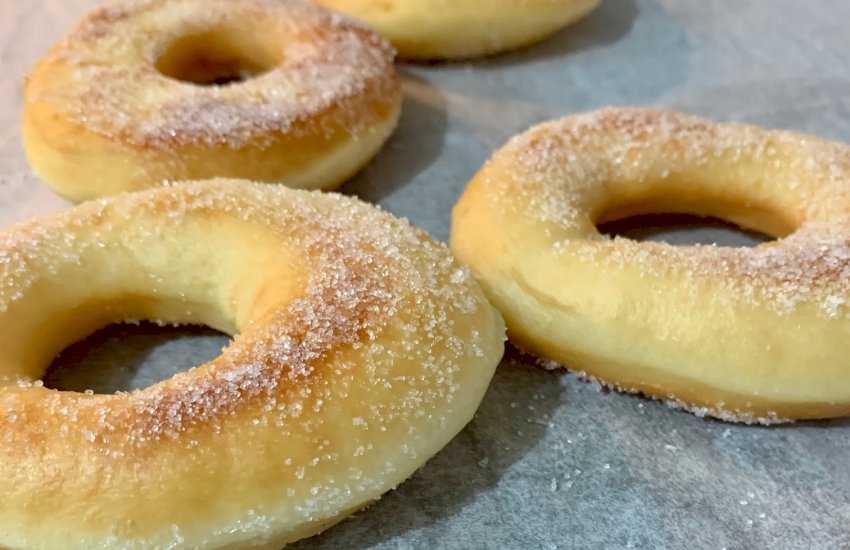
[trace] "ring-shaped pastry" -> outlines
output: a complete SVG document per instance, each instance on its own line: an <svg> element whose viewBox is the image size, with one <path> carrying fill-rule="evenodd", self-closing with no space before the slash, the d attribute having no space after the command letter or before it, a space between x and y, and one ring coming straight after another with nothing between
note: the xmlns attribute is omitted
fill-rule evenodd
<svg viewBox="0 0 850 550"><path fill-rule="evenodd" d="M26 155L35 172L61 195L77 200L141 189L174 180L231 177L282 183L292 187L329 189L343 182L373 157L396 126L401 104L400 83L394 68L394 51L387 42L371 29L332 11L298 0L126 0L91 11L33 67L25 82L22 130Z"/></svg>
<svg viewBox="0 0 850 550"><path fill-rule="evenodd" d="M454 209L451 242L454 253L474 270L490 298L505 316L510 338L524 349L626 391L639 392L689 408L699 414L749 423L837 416L850 414L850 371L846 346L850 331L850 147L808 135L719 122L647 108L605 109L543 124L509 141L474 178ZM777 238L754 248L711 246L680 246L601 235L596 224L643 213L687 213L718 217Z"/></svg>
<svg viewBox="0 0 850 550"><path fill-rule="evenodd" d="M468 271L455 262L447 248L405 222L357 200L336 195L232 180L181 184L98 200L0 232L0 510L0 546L8 548L280 548L283 544L320 531L399 484L442 447L473 417L503 351L504 325ZM146 388L128 393L94 395L47 389L37 381L53 357L66 345L107 324L128 318L208 325L236 336L217 359Z"/></svg>
<svg viewBox="0 0 850 550"><path fill-rule="evenodd" d="M321 4L356 16L374 27L393 42L403 59L431 60L475 57L519 48L541 40L582 18L598 5L601 0L488 0L484 2L477 0L316 0Z"/></svg>

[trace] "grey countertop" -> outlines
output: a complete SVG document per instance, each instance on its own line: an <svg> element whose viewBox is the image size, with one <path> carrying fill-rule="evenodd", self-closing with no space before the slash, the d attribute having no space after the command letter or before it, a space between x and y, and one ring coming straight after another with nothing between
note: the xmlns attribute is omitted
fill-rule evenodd
<svg viewBox="0 0 850 550"><path fill-rule="evenodd" d="M529 359L509 350L475 419L455 440L403 485L368 510L295 547L426 548L850 548L850 421L840 420L770 428L741 426L700 419L653 401L601 391L569 374L536 369ZM407 95L400 127L384 151L343 190L379 204L446 240L451 208L465 184L488 155L512 135L539 121L608 104L647 104L675 108L708 116L802 130L850 142L850 3L839 0L604 0L601 7L585 20L548 41L524 51L477 62L401 67ZM0 1L0 211L2 226L67 204L41 185L28 169L20 145L21 78L26 68L93 2L86 0ZM69 349L49 376L56 384L104 391L142 386L215 355L227 339L208 330L143 328L110 328ZM750 239L733 231L707 227L647 232L672 241L737 244Z"/></svg>

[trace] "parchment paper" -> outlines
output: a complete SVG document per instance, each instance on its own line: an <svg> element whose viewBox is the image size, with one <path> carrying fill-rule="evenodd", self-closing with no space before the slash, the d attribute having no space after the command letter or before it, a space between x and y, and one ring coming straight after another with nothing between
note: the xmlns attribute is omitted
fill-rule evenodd
<svg viewBox="0 0 850 550"><path fill-rule="evenodd" d="M295 545L299 548L766 548L850 548L850 421L839 420L773 428L738 426L700 419L653 401L601 391L564 373L542 371L514 352L508 352L474 421L446 448L407 482L369 509L321 535ZM400 127L384 151L343 190L379 204L446 240L450 210L465 184L489 154L513 134L538 121L609 104L647 104L677 108L708 116L801 130L850 141L850 3L837 0L606 0L590 17L547 42L521 52L478 62L402 67L407 95ZM66 203L39 184L26 165L19 142L20 81L25 69L93 2L53 0L19 2L1 0L0 7L0 226L63 207ZM193 329L165 330L145 327L109 329L67 351L62 364L79 364L71 375L60 367L50 375L70 388L104 391L143 386L216 355L228 339L212 332ZM674 241L737 244L754 240L730 230L708 227L647 233Z"/></svg>

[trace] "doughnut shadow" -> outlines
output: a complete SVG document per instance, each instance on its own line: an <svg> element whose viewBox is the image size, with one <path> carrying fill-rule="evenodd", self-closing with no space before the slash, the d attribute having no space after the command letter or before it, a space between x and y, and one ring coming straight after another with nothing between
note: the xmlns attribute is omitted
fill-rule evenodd
<svg viewBox="0 0 850 550"><path fill-rule="evenodd" d="M450 443L394 491L386 494L366 511L355 515L321 534L286 547L303 549L336 548L366 549L385 544L392 545L393 540L416 541L415 547L430 547L434 542L425 531L422 537L410 537L412 533L456 516L461 510L475 502L479 494L494 491L507 471L540 444L547 434L549 421L563 404L567 389L555 379L560 375L534 365L534 357L522 354L507 343L504 357L474 418ZM482 541L455 539L450 546L461 548L474 547Z"/></svg>
<svg viewBox="0 0 850 550"><path fill-rule="evenodd" d="M161 327L151 322L143 322L138 325L122 324L109 325L66 348L50 365L42 379L46 387L63 390L82 392L90 390L97 394L107 394L144 388L213 359L221 353L221 349L230 343L231 337L206 327L196 326Z"/></svg>
<svg viewBox="0 0 850 550"><path fill-rule="evenodd" d="M426 81L403 69L399 69L404 95L400 119L397 128L378 154L358 173L341 187L340 191L369 202L376 203L400 190L428 168L440 156L448 129L447 101L439 90Z"/></svg>

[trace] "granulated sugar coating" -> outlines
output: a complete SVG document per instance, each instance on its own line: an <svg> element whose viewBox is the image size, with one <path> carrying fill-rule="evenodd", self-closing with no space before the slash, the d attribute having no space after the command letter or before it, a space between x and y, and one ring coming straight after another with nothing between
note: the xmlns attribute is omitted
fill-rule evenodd
<svg viewBox="0 0 850 550"><path fill-rule="evenodd" d="M534 355L585 374L611 387L673 402L699 415L751 423L850 415L850 375L843 347L850 335L850 147L812 136L730 123L717 123L681 114L645 108L610 108L542 124L513 139L495 154L472 180L454 210L451 240L453 252L478 275L489 297L505 317L513 342ZM682 246L601 235L595 224L641 214L663 212L715 216L778 238L754 248Z"/></svg>
<svg viewBox="0 0 850 550"><path fill-rule="evenodd" d="M159 186L166 182L223 177L282 184L303 189L332 189L351 177L379 151L397 125L402 99L392 46L376 32L355 21L303 0L126 0L89 12L31 69L25 81L21 130L25 153L34 172L60 195L78 201Z"/></svg>
<svg viewBox="0 0 850 550"><path fill-rule="evenodd" d="M257 146L279 134L299 135L316 131L313 126L326 118L326 133L343 131L356 136L366 131L372 117L363 115L363 96L381 98L395 95L397 86L392 68L394 51L382 38L356 21L301 0L215 0L199 3L195 0L129 0L98 9L88 15L44 57L40 65L53 67L54 75L33 73L27 84L27 103L48 105L58 116L71 119L90 132L114 140L116 146L158 150L187 145L239 148L249 144ZM197 40L198 45L183 44L180 56L210 55L219 49L233 49L231 63L250 62L260 74L236 84L202 86L168 77L157 70L157 61L181 40ZM200 57L196 66L211 62Z"/></svg>
<svg viewBox="0 0 850 550"><path fill-rule="evenodd" d="M847 317L850 286L850 148L845 145L787 131L770 131L735 123L719 124L695 117L650 109L618 109L610 108L543 124L511 140L499 156L513 158L507 177L490 183L493 199L502 201L505 193L518 198L512 209L531 224L548 223L562 231L552 233L555 253L600 266L635 266L644 274L686 280L710 277L736 291L736 299L780 313L792 311L800 304L814 304L825 317ZM772 242L750 249L699 245L681 246L601 236L593 225L609 219L608 212L651 213L656 202L664 212L683 211L723 216L729 202L743 202L743 213L730 210L730 217L753 229L789 235Z"/></svg>
<svg viewBox="0 0 850 550"><path fill-rule="evenodd" d="M27 545L69 533L79 545L114 540L169 544L179 540L208 544L295 540L323 528L398 484L445 444L473 415L501 356L504 331L498 314L489 306L468 271L457 264L445 248L406 223L354 199L243 182L213 181L178 185L86 203L74 209L17 226L0 235L0 314L6 385L0 387L0 463L2 500L0 514L21 527L0 544ZM92 328L127 318L152 318L169 323L200 322L239 335L215 360L142 390L112 395L92 395L43 389L36 379L54 353ZM45 340L46 353L29 345L36 332ZM63 487L63 504L55 503L54 487Z"/></svg>

